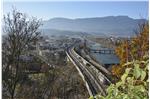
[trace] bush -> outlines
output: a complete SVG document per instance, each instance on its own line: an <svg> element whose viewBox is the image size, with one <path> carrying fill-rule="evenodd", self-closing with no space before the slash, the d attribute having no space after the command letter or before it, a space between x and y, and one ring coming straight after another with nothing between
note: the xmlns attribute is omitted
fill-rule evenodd
<svg viewBox="0 0 150 99"><path fill-rule="evenodd" d="M115 84L112 84L108 87L107 92L108 93L106 97L104 97L99 95L95 96L96 98L97 99L148 99L148 89L149 85L148 78L148 69L149 61L147 56L146 58L145 56L144 61L141 61L135 60L131 62L129 62L123 65L123 66L127 67L124 74L121 76L121 80ZM131 67L128 67L128 65L132 65L132 69ZM94 99L94 97L90 97L89 99Z"/></svg>
<svg viewBox="0 0 150 99"><path fill-rule="evenodd" d="M126 40L122 42L121 41L119 46L117 46L117 49L116 47L115 51L120 60L120 64L118 65L113 66L112 69L112 74L119 78L120 80L120 78L125 71L126 67L123 67L123 64L127 63L125 62L130 62L134 60L143 60L143 56L146 54L148 54L149 48L149 23L142 23L144 24L140 24L139 27L139 31L136 32L137 35L136 36L129 39L129 38Z"/></svg>

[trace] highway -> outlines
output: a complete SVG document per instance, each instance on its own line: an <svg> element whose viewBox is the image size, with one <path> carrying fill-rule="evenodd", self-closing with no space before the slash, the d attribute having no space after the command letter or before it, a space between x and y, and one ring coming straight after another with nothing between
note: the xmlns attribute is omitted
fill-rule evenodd
<svg viewBox="0 0 150 99"><path fill-rule="evenodd" d="M74 49L74 48L73 44L71 47L66 50L67 57L68 57L75 66L83 80L86 86L90 96L94 96L98 94L100 94L104 96L106 96L106 89L111 82L107 76L103 72L106 72L107 75L108 73L108 71L101 66L96 64L97 63L92 63L91 60L84 59L84 58L77 53L76 52ZM43 56L39 55L38 54L33 52L30 52L28 53L38 58L47 64L52 68L56 68L52 66L51 66L47 59ZM104 71L102 72L100 71Z"/></svg>
<svg viewBox="0 0 150 99"><path fill-rule="evenodd" d="M79 55L74 51L74 47L73 46L71 47L66 51L67 55L76 67L79 72L79 73L81 76L86 85L87 88L90 96L95 96L96 94L100 94L104 96L106 95L106 89L109 83L110 85L111 81L103 74L96 68L95 67L94 65L90 63L82 57ZM106 83L107 81L107 85Z"/></svg>
<svg viewBox="0 0 150 99"><path fill-rule="evenodd" d="M93 70L93 72L96 72L96 75L94 75L99 77L101 81L102 79L105 80L108 84L111 84L111 81L109 80L108 76L110 76L112 74L106 69L103 66L95 62L95 61L93 61L93 60L85 57L84 58L75 52L75 50L72 50L75 53L76 56L79 57L84 62L85 65L90 65L88 66L90 68L90 70ZM74 49L74 48L73 48ZM87 66L86 67L87 67Z"/></svg>
<svg viewBox="0 0 150 99"><path fill-rule="evenodd" d="M28 52L29 54L34 56L35 57L36 57L45 63L51 68L55 68L55 66L51 65L51 63L46 59L48 58L44 58L46 57L40 55L35 52Z"/></svg>

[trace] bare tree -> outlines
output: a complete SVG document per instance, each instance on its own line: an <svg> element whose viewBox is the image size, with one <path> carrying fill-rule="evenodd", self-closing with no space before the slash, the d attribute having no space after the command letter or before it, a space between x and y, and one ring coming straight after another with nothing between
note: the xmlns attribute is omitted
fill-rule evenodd
<svg viewBox="0 0 150 99"><path fill-rule="evenodd" d="M8 15L4 16L4 23L3 32L5 35L4 39L3 37L2 54L2 72L3 90L7 90L8 94L9 92L9 97L11 97L11 99L14 99L16 87L19 86L20 83L23 79L25 74L25 65L21 63L20 59L20 55L26 55L28 50L28 46L33 42L37 41L40 35L40 33L38 30L39 26L41 25L41 21L36 19L37 18L27 18L25 14L21 13L16 10L13 10L12 12L12 16L11 14L6 14Z"/></svg>

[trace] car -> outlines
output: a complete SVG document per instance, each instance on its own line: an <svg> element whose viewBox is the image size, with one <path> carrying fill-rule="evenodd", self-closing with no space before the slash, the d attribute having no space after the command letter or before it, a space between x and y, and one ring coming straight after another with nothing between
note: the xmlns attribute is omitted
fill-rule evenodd
<svg viewBox="0 0 150 99"><path fill-rule="evenodd" d="M86 63L86 66L90 67L91 65L88 63Z"/></svg>

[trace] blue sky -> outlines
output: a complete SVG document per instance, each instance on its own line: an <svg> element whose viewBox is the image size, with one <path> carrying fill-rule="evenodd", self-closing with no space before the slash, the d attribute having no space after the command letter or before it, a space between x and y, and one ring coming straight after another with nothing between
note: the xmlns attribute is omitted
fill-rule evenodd
<svg viewBox="0 0 150 99"><path fill-rule="evenodd" d="M30 16L34 16L38 18L42 18L43 20L47 20L51 18L56 17L75 18L79 18L94 17L113 16L124 15L128 16L132 18L139 18L143 17L144 18L148 18L148 2L146 1L126 1L122 2L120 1L116 2L112 1L106 2L103 1L99 2L77 2L50 2L46 1L48 2L4 2L3 7L3 13L5 14L12 11L12 6L14 6L20 11L24 13L26 13Z"/></svg>

